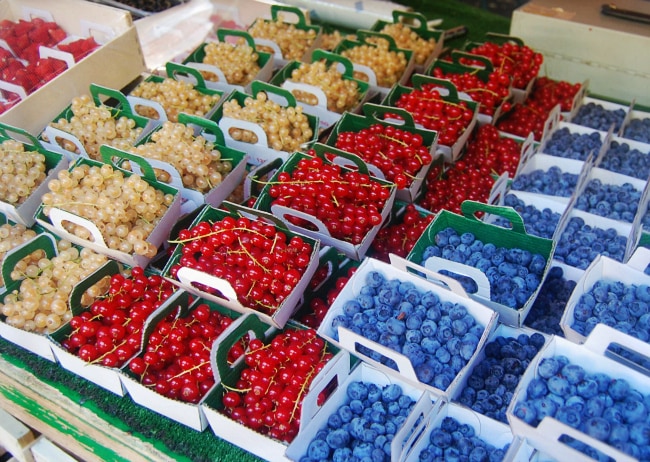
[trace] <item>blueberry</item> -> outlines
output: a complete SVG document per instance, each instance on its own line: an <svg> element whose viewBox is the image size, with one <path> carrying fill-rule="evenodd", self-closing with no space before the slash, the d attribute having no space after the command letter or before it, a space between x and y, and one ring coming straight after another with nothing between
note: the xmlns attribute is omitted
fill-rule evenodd
<svg viewBox="0 0 650 462"><path fill-rule="evenodd" d="M624 418L626 422L631 423L637 422L646 421L648 415L648 411L643 403L643 402L632 399L626 399L624 403L622 413Z"/></svg>
<svg viewBox="0 0 650 462"><path fill-rule="evenodd" d="M545 380L541 379L533 378L526 388L528 399L532 399L539 398L544 396L548 393L549 389Z"/></svg>
<svg viewBox="0 0 650 462"><path fill-rule="evenodd" d="M362 401L367 398L368 394L368 386L364 383L359 381L355 381L350 383L347 389L347 393L348 397L352 400L360 400Z"/></svg>
<svg viewBox="0 0 650 462"><path fill-rule="evenodd" d="M581 412L574 407L570 406L564 406L564 407L559 408L555 416L557 420L570 426L575 428L579 428L582 421Z"/></svg>
<svg viewBox="0 0 650 462"><path fill-rule="evenodd" d="M544 379L548 379L558 373L560 369L560 363L556 358L552 357L544 357L540 362L537 369L537 373Z"/></svg>
<svg viewBox="0 0 650 462"><path fill-rule="evenodd" d="M325 441L320 439L316 439L311 441L308 446L307 453L310 458L317 460L325 459L329 456L330 450L328 443Z"/></svg>
<svg viewBox="0 0 650 462"><path fill-rule="evenodd" d="M582 381L585 376L585 370L581 366L574 364L566 364L562 369L562 374L570 384L575 385Z"/></svg>
<svg viewBox="0 0 650 462"><path fill-rule="evenodd" d="M629 392L630 388L629 384L626 380L622 379L615 379L610 382L608 389L608 393L613 399L617 401L622 400L626 397Z"/></svg>
<svg viewBox="0 0 650 462"><path fill-rule="evenodd" d="M650 443L650 424L643 422L638 422L631 425L630 430L630 438L633 443L639 446L648 446Z"/></svg>
<svg viewBox="0 0 650 462"><path fill-rule="evenodd" d="M450 447L453 442L452 438L451 433L444 430L440 428L434 428L431 432L429 436L430 443L435 446L444 449Z"/></svg>
<svg viewBox="0 0 650 462"><path fill-rule="evenodd" d="M570 385L567 379L561 376L555 375L550 377L546 383L549 391L554 394L561 396L567 395L570 391Z"/></svg>

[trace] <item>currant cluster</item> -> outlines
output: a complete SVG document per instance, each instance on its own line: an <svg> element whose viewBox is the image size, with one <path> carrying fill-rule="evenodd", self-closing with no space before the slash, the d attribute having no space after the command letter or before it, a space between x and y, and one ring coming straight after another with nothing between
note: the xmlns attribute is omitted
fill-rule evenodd
<svg viewBox="0 0 650 462"><path fill-rule="evenodd" d="M388 262L390 253L403 257L406 257L424 231L427 226L434 218L434 214L422 214L414 204L410 203L405 206L404 211L398 216L396 220L381 228L373 240L371 247L373 257Z"/></svg>
<svg viewBox="0 0 650 462"><path fill-rule="evenodd" d="M274 439L291 442L299 432L302 402L313 380L333 355L322 338L318 337L314 329L302 329L288 328L279 333L266 344L260 339L250 340L244 359L246 364L234 388L227 387L222 399L223 412L234 420Z"/></svg>
<svg viewBox="0 0 650 462"><path fill-rule="evenodd" d="M377 167L388 181L395 183L398 189L408 188L422 168L432 163L432 156L428 147L423 144L422 136L416 133L393 126L376 123L358 131L342 131L338 133L335 142L335 147L344 151L352 153L360 157L367 163Z"/></svg>
<svg viewBox="0 0 650 462"><path fill-rule="evenodd" d="M410 112L416 123L421 124L424 128L437 131L439 144L446 146L452 146L464 132L474 118L474 112L465 101L451 102L444 99L437 88L424 86L419 89L415 88L411 91L402 94L395 103L395 106Z"/></svg>
<svg viewBox="0 0 650 462"><path fill-rule="evenodd" d="M267 39L275 42L281 51L283 60L300 60L307 51L313 44L317 35L316 29L310 28L304 29L296 27L296 25L283 20L282 15L280 15L274 20L256 20L248 29L249 34L255 38ZM258 49L272 53L275 53L272 49L263 45L258 45Z"/></svg>
<svg viewBox="0 0 650 462"><path fill-rule="evenodd" d="M548 112L560 103L562 112L569 112L572 108L574 97L581 87L581 83L572 83L562 80L555 80L545 76L541 76L536 79L531 92L526 99L526 104L537 108L538 110Z"/></svg>
<svg viewBox="0 0 650 462"><path fill-rule="evenodd" d="M480 113L492 116L497 108L506 100L510 94L511 77L507 74L499 71L490 72L487 82L480 78L477 73L471 72L445 72L441 67L435 67L432 73L433 77L448 80L456 87L459 92L463 92L469 95L473 101L480 103L479 110ZM507 111L510 106L509 102L503 105L503 112ZM435 86L435 84L426 84L431 85Z"/></svg>
<svg viewBox="0 0 650 462"><path fill-rule="evenodd" d="M223 73L227 83L234 85L247 85L254 80L260 71L260 67L258 63L259 55L256 50L242 40L234 44L222 42L207 42L204 48L205 55L202 61L205 64L216 66ZM201 73L206 80L211 81L217 81L218 79L214 73L202 70Z"/></svg>
<svg viewBox="0 0 650 462"><path fill-rule="evenodd" d="M179 306L165 318L159 322L149 336L143 353L128 362L129 370L139 377L142 384L169 398L195 404L199 402L216 383L210 360L212 344L226 328L232 324L233 319L211 308L207 303L200 303L189 311L187 315L180 317L178 313Z"/></svg>
<svg viewBox="0 0 650 462"><path fill-rule="evenodd" d="M183 113L200 116L205 116L219 101L220 95L216 93L209 94L203 93L196 89L192 83L182 80L178 80L171 78L166 78L161 81L145 80L139 83L129 95L143 98L151 101L158 102L164 109L168 120L174 122L178 122L178 114ZM153 118L157 118L158 114L153 108L137 105L136 112L144 117Z"/></svg>
<svg viewBox="0 0 650 462"><path fill-rule="evenodd" d="M224 117L230 117L255 123L261 126L267 136L268 146L275 150L289 152L299 151L302 145L310 140L314 134L308 118L303 112L302 106L292 107L283 107L268 98L266 92L258 92L255 97L246 97L243 106L234 98L223 103L223 113ZM251 143L258 143L257 137L253 132L243 129L232 128L228 134L235 140Z"/></svg>
<svg viewBox="0 0 650 462"><path fill-rule="evenodd" d="M26 151L22 143L12 139L4 140L0 145L0 200L15 206L23 204L27 199L46 178L47 172L46 159L44 155L36 151Z"/></svg>
<svg viewBox="0 0 650 462"><path fill-rule="evenodd" d="M377 86L386 88L390 88L401 79L405 72L408 61L404 52L391 50L387 40L380 39L374 43L363 43L340 51L340 54L356 64L366 66L372 70L375 75ZM353 76L359 80L368 81L368 76L363 73L355 71Z"/></svg>
<svg viewBox="0 0 650 462"><path fill-rule="evenodd" d="M86 248L80 250L76 247L71 246L70 242L62 240L57 243L59 251L58 255L48 259L43 252L37 262L28 264L22 274L15 269L12 273L12 279L16 280L21 279L20 286L4 296L4 300L0 305L0 312L6 317L5 322L9 325L23 330L46 334L54 331L73 317L67 300L74 286L87 277L107 261L107 257Z"/></svg>
<svg viewBox="0 0 650 462"><path fill-rule="evenodd" d="M23 244L29 240L37 236L37 234L33 229L29 228L22 224L14 223L5 223L0 226L0 262L4 259L7 253L14 248ZM23 273L29 265L37 263L42 256L42 251L36 250L18 262L14 270L18 274ZM4 278L0 272L0 286L4 286Z"/></svg>
<svg viewBox="0 0 650 462"><path fill-rule="evenodd" d="M398 21L397 23L387 24L378 32L391 36L394 40L397 47L413 51L414 61L416 65L423 65L433 52L436 45L436 39L432 37L426 39L417 34L411 27Z"/></svg>
<svg viewBox="0 0 650 462"><path fill-rule="evenodd" d="M94 223L102 234L107 247L123 252L152 257L157 254L157 247L147 240L174 200L173 195L164 193L150 184L138 175L125 175L120 169L115 169L109 164L96 165L78 164L69 170L61 170L57 177L48 183L49 191L42 196L43 212L48 217L52 208L59 208L70 212ZM67 231L85 240L91 240L90 232L86 227L65 220L63 225Z"/></svg>
<svg viewBox="0 0 650 462"><path fill-rule="evenodd" d="M178 262L170 268L170 275L176 279L178 270L182 267L192 268L225 280L230 284L238 296L238 301L244 306L267 313L273 313L291 293L299 282L311 260L312 246L299 236L289 236L264 220L227 216L214 222L202 221L189 228L180 230L176 243L181 245L181 256Z"/></svg>
<svg viewBox="0 0 650 462"><path fill-rule="evenodd" d="M533 105L519 103L515 103L510 111L503 114L496 123L497 129L506 133L525 138L532 132L535 141L541 141L543 133L544 125L549 115L548 111L541 110Z"/></svg>
<svg viewBox="0 0 650 462"><path fill-rule="evenodd" d="M328 65L323 61L317 61L312 63L302 63L295 69L291 73L290 81L311 85L320 88L324 92L327 99L327 110L338 113L342 113L353 108L358 105L360 98L360 93L359 86L356 80L348 79L343 78L343 74L338 70L335 64ZM297 99L312 105L317 105L316 97L308 92L296 90L293 92Z"/></svg>
<svg viewBox="0 0 650 462"><path fill-rule="evenodd" d="M298 160L295 170L282 172L278 175L276 184L272 184L269 189L269 195L272 199L271 205L280 205L307 213L319 219L327 228L332 237L359 245L370 231L383 222L382 211L390 195L390 188L367 175L353 170L345 170L336 164L330 164L318 156ZM297 216L287 218L297 226L308 228L313 225Z"/></svg>
<svg viewBox="0 0 650 462"><path fill-rule="evenodd" d="M525 89L531 80L537 77L540 68L543 61L543 55L526 45L520 45L515 43L509 42L498 44L494 42L487 41L467 51L473 54L487 57L496 69L500 69L512 77L513 87L519 89ZM464 64L478 64L472 62L468 59Z"/></svg>
<svg viewBox="0 0 650 462"><path fill-rule="evenodd" d="M321 324L334 300L338 295L356 270L358 266L352 266L342 275L338 276L324 294L319 294L314 297L297 312L296 320L301 323L310 328L317 329Z"/></svg>
<svg viewBox="0 0 650 462"><path fill-rule="evenodd" d="M137 126L135 120L122 115L114 118L110 107L103 105L96 105L89 93L72 98L70 109L72 115L69 120L64 118L51 122L50 125L75 136L81 143L89 157L95 160L102 161L99 149L101 145L106 144L122 150L128 151L135 143L142 132L142 128ZM43 138L52 143L60 141L63 148L68 151L80 154L74 144L66 140L49 140L46 133L43 133Z"/></svg>
<svg viewBox="0 0 650 462"><path fill-rule="evenodd" d="M434 166L427 177L425 193L417 204L431 212L436 213L442 210L446 210L461 214L461 204L466 200L472 200L480 202L486 201L492 188L494 180L489 175L485 176L480 171L469 165L462 159L447 167L438 165Z"/></svg>
<svg viewBox="0 0 650 462"><path fill-rule="evenodd" d="M108 278L108 286L104 292L101 285L94 285L90 294L95 300L88 309L70 319L71 332L61 343L62 347L89 363L97 363L107 367L121 367L140 350L144 324L150 314L162 304L175 291L175 286L170 282L157 275L146 276L142 267L132 267L130 275L117 273Z"/></svg>
<svg viewBox="0 0 650 462"><path fill-rule="evenodd" d="M204 194L220 185L224 178L232 169L232 161L228 159L222 159L220 150L212 143L202 136L195 136L193 129L189 126L178 122L166 121L159 129L152 133L148 141L133 147L130 151L142 157L160 160L170 164L179 172L184 187L196 190ZM156 178L163 182L169 182L171 178L167 172L156 169Z"/></svg>

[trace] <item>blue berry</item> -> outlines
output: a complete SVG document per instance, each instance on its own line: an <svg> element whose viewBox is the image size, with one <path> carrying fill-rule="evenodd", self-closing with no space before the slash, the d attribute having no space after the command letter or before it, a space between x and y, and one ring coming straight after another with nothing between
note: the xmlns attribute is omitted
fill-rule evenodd
<svg viewBox="0 0 650 462"><path fill-rule="evenodd" d="M626 138L645 143L650 143L650 118L632 118L625 127L623 133L623 137Z"/></svg>
<svg viewBox="0 0 650 462"><path fill-rule="evenodd" d="M618 132L622 125L626 115L626 111L621 108L612 109L608 109L598 102L591 101L580 106L577 112L571 120L572 123L603 131L607 131L613 126L614 132Z"/></svg>

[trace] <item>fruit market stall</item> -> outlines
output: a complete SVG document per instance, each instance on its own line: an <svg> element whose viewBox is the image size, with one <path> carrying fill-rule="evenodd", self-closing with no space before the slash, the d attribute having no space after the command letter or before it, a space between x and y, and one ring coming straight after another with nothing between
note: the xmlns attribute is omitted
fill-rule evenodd
<svg viewBox="0 0 650 462"><path fill-rule="evenodd" d="M446 460L650 460L650 401L647 362L650 350L650 110L631 97L590 87L589 76L557 78L543 50L510 33L513 21L458 2L349 2L363 26L351 24L320 2L265 3L252 0L155 2L66 1L76 12L50 11L38 0L0 0L0 49L6 52L0 87L5 104L0 115L0 409L0 445L21 461L54 459L41 453L43 441L50 442L61 460L187 461Z"/></svg>

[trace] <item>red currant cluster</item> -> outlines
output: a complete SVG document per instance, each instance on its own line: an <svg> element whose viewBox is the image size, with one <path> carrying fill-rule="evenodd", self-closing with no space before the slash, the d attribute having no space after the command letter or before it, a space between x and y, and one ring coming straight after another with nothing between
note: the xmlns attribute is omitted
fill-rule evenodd
<svg viewBox="0 0 650 462"><path fill-rule="evenodd" d="M530 94L526 100L526 104L546 113L550 112L553 108L559 104L561 105L561 111L567 112L571 110L574 97L581 87L580 83L573 84L567 81L555 80L542 76L537 79Z"/></svg>
<svg viewBox="0 0 650 462"><path fill-rule="evenodd" d="M413 203L406 205L403 213L398 216L396 220L387 226L380 229L372 243L371 250L373 253L373 257L388 262L390 253L403 257L406 257L424 231L426 227L434 218L434 214L422 214Z"/></svg>
<svg viewBox="0 0 650 462"><path fill-rule="evenodd" d="M507 42L500 44L493 42L487 41L469 50L469 53L487 57L492 63L495 69L499 69L512 77L512 82L515 89L525 89L531 80L537 77L540 68L543 61L543 55L524 44L519 44L511 42ZM471 65L480 63L474 63L464 58L463 64Z"/></svg>
<svg viewBox="0 0 650 462"><path fill-rule="evenodd" d="M513 105L512 109L497 121L496 126L499 130L525 139L532 131L535 141L540 141L543 134L544 126L549 114L547 111L535 107L535 106L524 103L518 103Z"/></svg>
<svg viewBox="0 0 650 462"><path fill-rule="evenodd" d="M121 367L129 359L138 353L141 347L143 326L149 315L163 303L175 291L175 286L170 282L157 275L147 276L142 268L134 267L131 271L131 277L120 274L111 275L109 288L106 296L95 300L87 310L71 318L70 325L73 330L61 343L66 350L77 355L86 362L98 363L108 367Z"/></svg>
<svg viewBox="0 0 650 462"><path fill-rule="evenodd" d="M271 205L280 205L304 212L319 219L327 228L332 237L357 245L361 243L372 228L381 224L383 220L382 211L390 195L390 188L367 175L357 171L344 169L338 165L327 162L310 150L311 157L300 159L292 172L285 171L278 174L276 183L271 185L268 191L272 200ZM304 219L297 217L286 217L297 226L308 228L312 225Z"/></svg>
<svg viewBox="0 0 650 462"><path fill-rule="evenodd" d="M516 170L519 161L521 146L514 139L500 136L495 126L488 124L480 127L468 143L464 154L461 160L446 168L437 166L430 174L427 179L427 189L420 205L433 212L437 212L443 209L457 213L461 212L460 208L462 201L469 200L481 202L486 202L491 191L494 181L493 175L499 175L506 171L513 175Z"/></svg>
<svg viewBox="0 0 650 462"><path fill-rule="evenodd" d="M252 339L249 343L249 348L244 357L245 365L234 388L226 390L222 398L223 412L234 420L246 426L278 440L289 442L297 435L300 425L300 418L302 403L312 381L333 356L328 350L325 341L312 329L301 330L289 328L276 335L268 344L259 339Z"/></svg>
<svg viewBox="0 0 650 462"><path fill-rule="evenodd" d="M388 181L395 183L398 189L403 189L408 187L422 167L431 163L432 157L427 146L423 146L423 140L421 135L389 125L373 124L368 127L357 132L351 131L343 131L338 133L335 143L335 147L342 150L359 156L367 163L377 167Z"/></svg>
<svg viewBox="0 0 650 462"><path fill-rule="evenodd" d="M509 96L510 92L511 79L509 75L503 72L495 71L490 73L487 81L485 81L478 76L476 72L445 72L441 67L434 67L432 75L437 78L448 80L452 82L458 91L466 93L475 101L480 103L479 112L490 116L494 115L495 111L504 101ZM503 109L506 112L509 108L509 103L505 103Z"/></svg>
<svg viewBox="0 0 650 462"><path fill-rule="evenodd" d="M331 287L326 291L325 296L315 296L297 313L296 320L301 323L310 328L317 329L321 324L334 300L357 269L357 266L351 266L344 274L335 278Z"/></svg>
<svg viewBox="0 0 650 462"><path fill-rule="evenodd" d="M156 325L150 334L143 354L134 358L128 363L130 371L138 376L142 384L169 398L195 404L213 387L215 380L210 361L212 344L223 331L232 323L233 319L216 310L212 310L207 303L199 303L183 317L178 316L178 307ZM229 360L236 360L238 355L243 354L244 348L240 346Z"/></svg>
<svg viewBox="0 0 650 462"><path fill-rule="evenodd" d="M445 146L453 146L470 124L474 117L474 112L466 101L453 102L444 100L438 89L426 85L419 89L416 88L399 96L394 106L407 110L413 117L414 121L427 129L438 131L438 143ZM400 117L394 114L395 119Z"/></svg>
<svg viewBox="0 0 650 462"><path fill-rule="evenodd" d="M272 313L278 308L298 284L311 261L312 245L299 236L289 236L265 220L240 217L227 216L214 222L202 221L187 229L179 230L177 244L181 245L180 260L170 268L170 277L177 278L178 270L182 267L189 267L227 281L238 296L238 301L244 306L265 313Z"/></svg>

